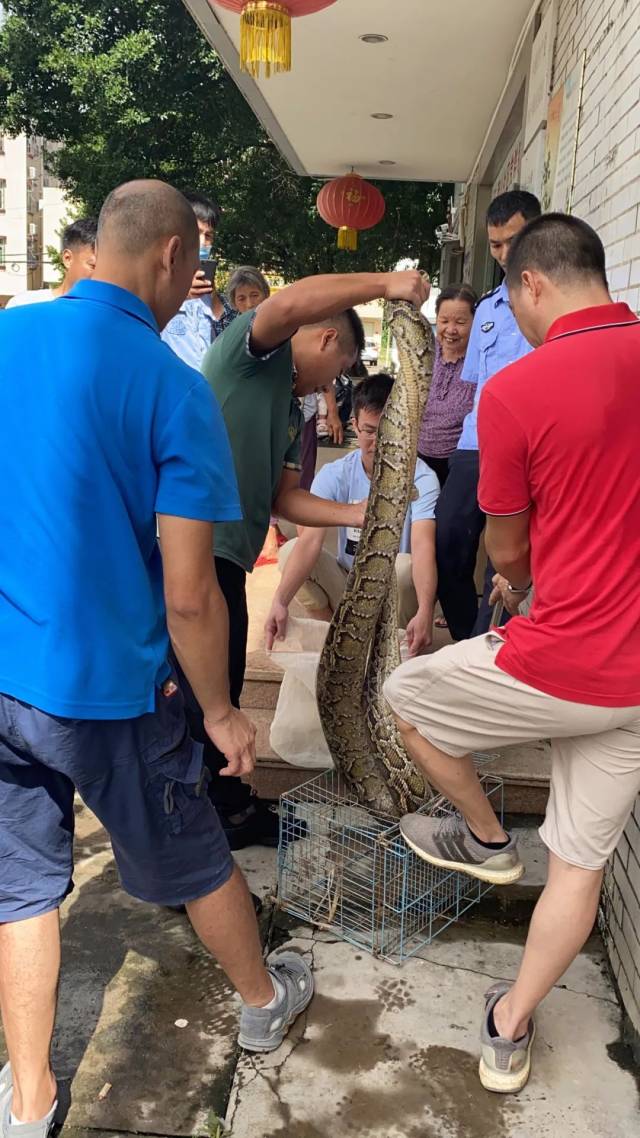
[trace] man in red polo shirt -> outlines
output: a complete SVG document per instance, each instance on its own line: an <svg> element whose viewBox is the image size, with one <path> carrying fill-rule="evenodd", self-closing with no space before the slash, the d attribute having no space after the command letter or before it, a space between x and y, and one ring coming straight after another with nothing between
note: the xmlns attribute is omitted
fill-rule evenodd
<svg viewBox="0 0 640 1138"><path fill-rule="evenodd" d="M410 755L460 812L444 821L413 814L400 822L404 838L422 859L497 884L515 881L524 873L515 840L504 832L483 792L470 753L543 738L552 738L551 795L541 835L549 851L549 877L532 919L522 966L514 984L498 983L488 992L481 1032L480 1078L485 1088L504 1092L521 1090L529 1077L534 1011L577 955L594 925L605 863L618 842L640 788L640 382L640 322L625 304L612 303L608 290L603 246L593 229L577 218L549 213L530 222L514 240L507 265L507 283L516 321L537 350L497 374L486 386L479 405L480 477L479 502L487 516L486 549L500 576L499 586L513 612L534 583L531 617L515 616L506 627L402 664L384 686Z"/></svg>

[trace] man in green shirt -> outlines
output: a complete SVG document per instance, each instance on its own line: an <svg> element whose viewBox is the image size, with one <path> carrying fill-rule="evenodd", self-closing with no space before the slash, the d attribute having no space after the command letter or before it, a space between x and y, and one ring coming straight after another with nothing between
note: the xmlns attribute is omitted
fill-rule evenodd
<svg viewBox="0 0 640 1138"><path fill-rule="evenodd" d="M245 588L246 572L251 572L264 543L272 513L301 526L342 526L362 528L366 503L342 504L320 498L300 488L300 438L304 420L297 399L332 384L335 377L354 365L364 345L363 327L352 305L375 299L406 299L420 307L428 297L429 285L417 270L382 274L329 275L305 278L264 301L257 309L237 317L206 353L202 369L220 404L229 434L245 520L216 526L215 562L218 579L229 610L229 662L231 701L238 707L244 678L248 624ZM204 732L201 713L187 692L191 712L190 729L205 746L205 760L213 776L209 791L223 822L232 850L254 843L277 845L277 815L250 795L249 788L237 778L223 777L226 763Z"/></svg>

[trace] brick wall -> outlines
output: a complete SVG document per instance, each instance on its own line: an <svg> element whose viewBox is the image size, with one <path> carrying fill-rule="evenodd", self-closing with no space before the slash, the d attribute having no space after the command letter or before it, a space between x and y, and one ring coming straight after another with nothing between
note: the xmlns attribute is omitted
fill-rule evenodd
<svg viewBox="0 0 640 1138"><path fill-rule="evenodd" d="M610 286L616 299L624 300L636 311L640 311L640 0L560 0L553 80L554 92L586 51L583 103L578 139L573 212L596 227L605 245Z"/></svg>
<svg viewBox="0 0 640 1138"><path fill-rule="evenodd" d="M586 61L582 111L578 140L573 212L595 226L605 244L610 287L616 299L624 300L636 311L640 311L640 0L560 0L553 80L554 92L586 49ZM640 798L619 846L606 871L602 910L602 926L613 970L626 1011L629 1038L640 1056Z"/></svg>
<svg viewBox="0 0 640 1138"><path fill-rule="evenodd" d="M640 799L638 799L634 811L619 845L606 870L601 917L601 925L612 968L628 1018L629 1038L640 1062Z"/></svg>

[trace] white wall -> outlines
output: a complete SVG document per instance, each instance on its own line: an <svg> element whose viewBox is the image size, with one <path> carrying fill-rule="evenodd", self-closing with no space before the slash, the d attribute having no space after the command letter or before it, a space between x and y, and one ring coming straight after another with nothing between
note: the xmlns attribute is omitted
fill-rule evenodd
<svg viewBox="0 0 640 1138"><path fill-rule="evenodd" d="M578 138L573 206L573 211L596 228L605 244L610 285L616 299L625 300L636 311L640 311L640 0L560 0L553 84L556 90L586 50L583 102Z"/></svg>
<svg viewBox="0 0 640 1138"><path fill-rule="evenodd" d="M60 276L57 266L50 259L48 248L60 249L61 232L69 217L69 204L65 198L62 188L55 186L44 186L42 193L41 207L42 213L43 282L50 285L58 283Z"/></svg>
<svg viewBox="0 0 640 1138"><path fill-rule="evenodd" d="M6 207L4 212L0 212L0 236L6 237L6 269L0 273L0 297L8 297L27 288L27 246L26 242L27 228L26 176L27 158L26 137L24 135L14 139L4 136L4 154L0 154L0 177L6 181Z"/></svg>
<svg viewBox="0 0 640 1138"><path fill-rule="evenodd" d="M586 49L586 63L582 112L578 141L573 212L594 226L605 244L610 287L616 299L624 300L636 311L640 311L640 0L560 0L554 79L556 88ZM640 799L606 871L603 898L603 930L613 970L627 1015L627 1037L640 1060Z"/></svg>

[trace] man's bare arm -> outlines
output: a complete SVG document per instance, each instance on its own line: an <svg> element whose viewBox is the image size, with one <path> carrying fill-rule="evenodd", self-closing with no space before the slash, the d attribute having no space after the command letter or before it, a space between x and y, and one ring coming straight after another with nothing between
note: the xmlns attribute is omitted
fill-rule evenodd
<svg viewBox="0 0 640 1138"><path fill-rule="evenodd" d="M412 576L418 602L419 609L433 616L437 587L437 575L435 541L435 534L436 524L434 520L422 519L412 523L411 531Z"/></svg>
<svg viewBox="0 0 640 1138"><path fill-rule="evenodd" d="M204 714L206 731L228 760L230 774L249 773L255 764L255 727L230 703L228 671L228 609L217 580L213 552L213 526L209 523L166 515L158 515L168 630L175 652Z"/></svg>
<svg viewBox="0 0 640 1138"><path fill-rule="evenodd" d="M265 625L266 649L271 650L275 639L283 640L286 636L288 619L288 605L310 575L320 555L326 531L322 529L302 528L294 549L290 553L272 603Z"/></svg>
<svg viewBox="0 0 640 1138"><path fill-rule="evenodd" d="M530 518L530 509L517 514L506 516L488 515L485 536L485 544L488 556L497 573L501 574L515 588L523 588L531 584L530 544L529 532Z"/></svg>
<svg viewBox="0 0 640 1138"><path fill-rule="evenodd" d="M433 620L437 583L437 574L435 544L435 521L428 519L420 519L411 525L411 557L412 577L418 603L418 611L407 626L407 638L410 656L415 656L431 645L432 639Z"/></svg>
<svg viewBox="0 0 640 1138"><path fill-rule="evenodd" d="M373 273L322 275L305 278L283 289L263 302L256 310L251 333L252 346L259 352L265 352L273 349L286 341L303 325L317 323L354 305L379 298L392 299L405 299L419 307L428 299L429 286L424 277L416 270L386 273Z"/></svg>
<svg viewBox="0 0 640 1138"><path fill-rule="evenodd" d="M319 528L303 528L294 548L287 561L276 594L281 603L288 605L310 575L317 561L323 546L326 530Z"/></svg>
<svg viewBox="0 0 640 1138"><path fill-rule="evenodd" d="M284 468L282 474L277 494L273 503L273 513L298 526L324 527L343 526L361 528L364 522L366 503L344 504L321 498L299 487L299 472Z"/></svg>

